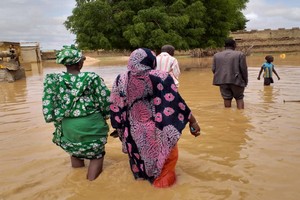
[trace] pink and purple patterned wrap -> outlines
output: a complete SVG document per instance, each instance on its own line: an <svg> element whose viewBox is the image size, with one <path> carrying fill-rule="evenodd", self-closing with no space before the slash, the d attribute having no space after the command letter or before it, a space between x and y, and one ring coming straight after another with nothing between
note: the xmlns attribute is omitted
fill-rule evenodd
<svg viewBox="0 0 300 200"><path fill-rule="evenodd" d="M189 108L178 92L172 77L165 72L154 70L156 62L155 54L150 49L140 48L132 52L127 67L128 71L122 74L118 75L113 85L110 98L111 103L110 107L111 111L111 123L114 128L119 130L124 149L128 154L132 172L135 178L147 179L152 183L160 174L165 162L171 151L178 141L184 128L190 117L191 113Z"/></svg>

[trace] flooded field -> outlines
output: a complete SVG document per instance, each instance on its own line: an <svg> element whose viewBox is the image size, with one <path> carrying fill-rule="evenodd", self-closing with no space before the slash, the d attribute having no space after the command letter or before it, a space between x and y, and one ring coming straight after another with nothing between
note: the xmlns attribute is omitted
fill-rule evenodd
<svg viewBox="0 0 300 200"><path fill-rule="evenodd" d="M226 199L235 200L239 199L248 200L264 199L281 200L285 199L292 200L300 199L300 126L299 122L300 114L300 102L293 102L300 100L300 61L297 57L281 59L275 56L275 65L281 80L268 87L263 87L263 80L256 80L261 64L264 60L264 55L248 58L249 72L249 84L245 91L245 110L237 110L234 102L232 108L224 109L218 87L212 86L212 74L210 69L194 69L190 63L197 63L201 66L210 65L210 59L198 59L180 58L179 62L187 69L181 73L179 91L190 107L200 123L202 131L201 137L194 138L186 128L179 142L179 159L176 169L178 179L176 184L172 187L167 189L156 189L145 181L135 181L129 168L127 155L121 153L121 145L119 139L109 138L106 148L107 153L104 162L104 171L97 180L90 182L85 179L87 169L71 169L69 161L69 156L62 150L51 142L53 129L53 125L45 123L42 115L41 102L44 75L48 73L63 71L64 67L52 66L46 63L43 67L32 64L33 70L26 72L27 78L13 83L0 83L0 155L1 159L0 172L0 200L66 199L73 200L98 199L118 199L127 200L136 199L151 200L155 199L176 200L202 200L210 199L217 200ZM116 75L125 70L125 65L111 66L102 66L85 66L83 71L94 71L103 77L107 85L111 87Z"/></svg>

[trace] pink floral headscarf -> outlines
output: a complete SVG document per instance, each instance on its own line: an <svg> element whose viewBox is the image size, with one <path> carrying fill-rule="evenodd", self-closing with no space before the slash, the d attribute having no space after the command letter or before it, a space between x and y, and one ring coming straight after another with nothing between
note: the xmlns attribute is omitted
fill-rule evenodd
<svg viewBox="0 0 300 200"><path fill-rule="evenodd" d="M180 137L182 131L189 119L191 112L179 94L172 78L168 73L154 70L156 63L155 54L150 50L141 48L132 52L127 68L127 72L118 76L114 83L111 94L111 123L114 128L121 130L121 139L125 150L128 154L132 171L135 177L147 179L151 182L159 176L166 160L170 152L177 142Z"/></svg>

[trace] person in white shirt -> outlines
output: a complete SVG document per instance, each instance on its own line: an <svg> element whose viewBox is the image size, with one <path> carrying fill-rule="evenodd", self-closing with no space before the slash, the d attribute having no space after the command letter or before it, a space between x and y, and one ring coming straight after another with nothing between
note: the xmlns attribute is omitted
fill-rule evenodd
<svg viewBox="0 0 300 200"><path fill-rule="evenodd" d="M159 70L167 72L171 75L173 79L176 86L179 87L179 80L180 70L178 62L176 58L174 56L173 58L175 49L172 45L165 45L161 47L161 52L156 58L157 62L157 66L156 69Z"/></svg>

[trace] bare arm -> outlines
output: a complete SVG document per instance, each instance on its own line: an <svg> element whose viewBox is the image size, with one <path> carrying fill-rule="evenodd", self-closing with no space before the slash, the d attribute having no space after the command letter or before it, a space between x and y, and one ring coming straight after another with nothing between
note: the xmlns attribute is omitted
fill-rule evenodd
<svg viewBox="0 0 300 200"><path fill-rule="evenodd" d="M260 79L260 77L263 71L263 67L262 66L260 72L259 70L259 74L257 78L259 81Z"/></svg>
<svg viewBox="0 0 300 200"><path fill-rule="evenodd" d="M279 81L280 79L280 78L275 69L274 68L273 66L272 70L277 77Z"/></svg>

